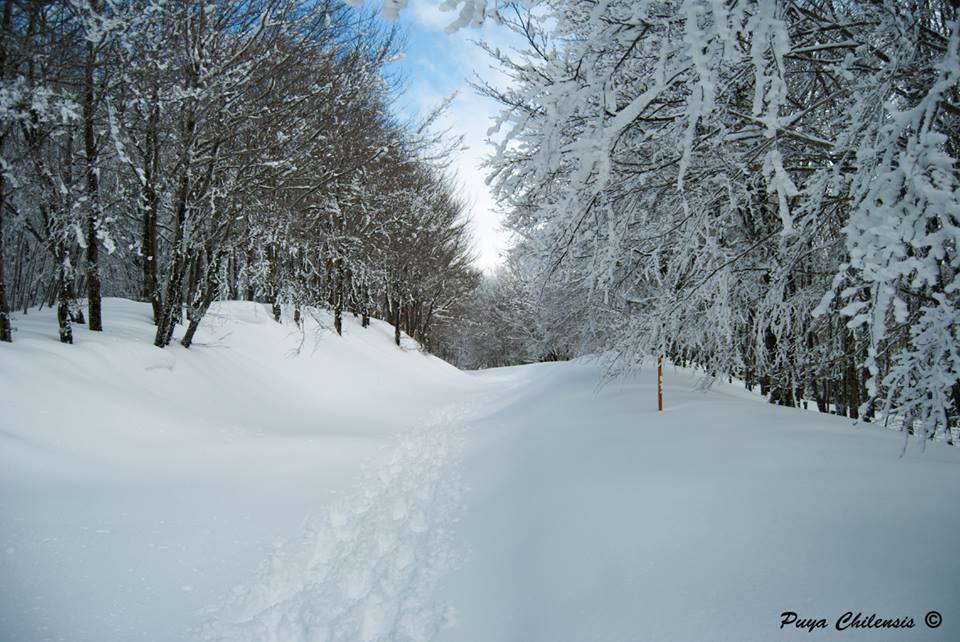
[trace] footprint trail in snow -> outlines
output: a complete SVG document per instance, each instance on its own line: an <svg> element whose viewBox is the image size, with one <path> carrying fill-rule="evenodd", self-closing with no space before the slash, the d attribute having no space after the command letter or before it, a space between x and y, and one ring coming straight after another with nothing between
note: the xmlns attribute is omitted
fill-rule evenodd
<svg viewBox="0 0 960 642"><path fill-rule="evenodd" d="M383 468L366 472L357 492L337 501L309 521L301 538L277 547L252 584L235 588L232 596L222 605L210 608L199 636L206 640L241 642L427 642L452 619L452 607L437 601L434 594L438 581L459 563L460 556L453 540L453 527L462 512L463 484L457 471L463 448L461 412L444 412L426 426L402 434Z"/></svg>

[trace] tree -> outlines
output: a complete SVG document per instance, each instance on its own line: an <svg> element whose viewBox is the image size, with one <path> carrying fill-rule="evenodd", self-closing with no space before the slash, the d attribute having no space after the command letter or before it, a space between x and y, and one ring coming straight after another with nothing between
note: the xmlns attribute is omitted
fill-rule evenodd
<svg viewBox="0 0 960 642"><path fill-rule="evenodd" d="M504 106L498 123L503 136L491 168L498 197L512 209L509 224L533 254L543 279L588 293L578 301L584 350L607 352L615 370L633 367L649 354L666 354L676 361L743 378L749 387L758 384L771 401L791 406L813 396L819 408L870 420L878 410L911 414L931 434L954 429L960 414L953 390L959 390L951 328L958 324L956 177L958 72L955 9L950 3L803 3L794 1L727 3L546 0L536 12L517 11L505 23L528 42L522 54L489 51L513 82L508 88L480 87ZM936 375L919 376L920 363Z"/></svg>
<svg viewBox="0 0 960 642"><path fill-rule="evenodd" d="M244 298L269 304L278 322L284 307L327 309L340 331L345 313L392 316L399 332L406 330L427 346L471 286L469 241L460 206L442 165L457 142L431 130L439 111L414 124L396 122L389 112L399 86L386 68L403 46L398 30L384 27L372 13L352 10L338 0L288 0L195 2L86 0L81 1L6 2L0 71L4 118L0 139L3 174L0 183L0 339L8 339L7 295L21 307L57 302L61 340L73 341L71 324L83 320L80 303L85 293L91 329L101 328L100 298L104 293L147 300L153 309L156 346L167 347L184 324L180 344L189 348L211 304L222 298Z"/></svg>

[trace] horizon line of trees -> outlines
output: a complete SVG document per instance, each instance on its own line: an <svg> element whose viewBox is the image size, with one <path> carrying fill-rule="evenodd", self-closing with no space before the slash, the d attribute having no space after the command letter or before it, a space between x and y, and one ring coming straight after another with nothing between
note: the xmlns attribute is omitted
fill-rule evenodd
<svg viewBox="0 0 960 642"><path fill-rule="evenodd" d="M211 304L220 298L267 302L279 322L281 306L329 308L338 333L344 312L383 318L415 338L429 349L441 349L480 275L474 268L464 206L446 167L459 142L434 132L440 109L415 124L398 123L390 111L400 83L387 69L403 45L398 31L338 0L3 0L0 10L0 341L13 341L10 311L45 304L56 307L60 341L73 342L72 324L85 323L95 332L110 326L100 307L102 296L120 296L150 302L156 326L154 345L169 346L179 323L187 325L180 342L187 348Z"/></svg>

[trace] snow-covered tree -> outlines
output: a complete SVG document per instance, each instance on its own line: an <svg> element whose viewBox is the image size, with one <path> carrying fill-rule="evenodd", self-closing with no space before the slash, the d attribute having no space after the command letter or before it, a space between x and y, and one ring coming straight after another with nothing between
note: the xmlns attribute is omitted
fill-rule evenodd
<svg viewBox="0 0 960 642"><path fill-rule="evenodd" d="M282 0L275 2L69 1L4 3L0 98L2 108L0 217L0 339L11 340L7 298L20 308L57 300L62 341L72 341L71 323L84 321L79 304L86 294L91 330L100 328L100 292L148 300L153 307L157 347L171 343L177 324L187 321L181 344L189 346L210 305L218 298L245 298L269 303L279 321L283 306L329 308L339 331L344 312L395 317L397 326L429 345L432 330L448 316L475 280L463 211L442 162L456 142L428 132L437 115L418 126L396 122L390 110L398 88L387 68L402 47L399 32L369 12L353 10L339 0ZM400 300L405 314L392 313Z"/></svg>
<svg viewBox="0 0 960 642"><path fill-rule="evenodd" d="M649 354L665 354L715 373L736 374L787 406L814 397L820 408L870 418L887 399L887 412L909 412L931 432L956 424L960 411L953 330L958 321L956 274L957 12L950 3L858 3L754 2L546 0L506 21L529 45L522 52L489 51L513 81L509 87L484 87L504 108L496 125L502 137L492 168L493 186L512 211L509 224L535 252L543 277L589 292L582 302L583 327L595 343L588 349L607 351L616 369L632 367ZM912 371L922 362L933 376Z"/></svg>

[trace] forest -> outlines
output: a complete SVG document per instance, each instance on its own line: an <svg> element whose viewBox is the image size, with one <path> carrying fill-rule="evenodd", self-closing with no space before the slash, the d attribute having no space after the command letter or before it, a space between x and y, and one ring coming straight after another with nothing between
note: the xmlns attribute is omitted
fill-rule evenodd
<svg viewBox="0 0 960 642"><path fill-rule="evenodd" d="M862 640L960 641L960 559L950 544L960 516L960 0L0 0L0 642L97 642L654 642Z"/></svg>
<svg viewBox="0 0 960 642"><path fill-rule="evenodd" d="M833 1L717 2L544 0L525 12L512 5L502 12L504 23L527 43L521 52L487 49L511 80L510 86L478 86L502 105L497 152L490 162L491 179L518 240L500 274L481 286L482 314L469 331L472 366L602 353L611 376L636 368L650 354L704 369L706 387L714 377L736 378L782 406L804 406L952 441L960 420L960 196L956 163L960 145L960 49L957 3L937 1L837 2Z"/></svg>
<svg viewBox="0 0 960 642"><path fill-rule="evenodd" d="M56 305L60 341L71 344L73 323L109 332L109 319L102 318L101 297L112 296L149 301L156 326L155 346L167 347L179 322L187 325L180 343L188 348L206 312L216 299L253 300L269 304L278 322L286 305L294 318L323 310L339 333L344 313L388 319L397 327L429 348L456 319L458 304L476 281L462 203L444 166L458 140L435 133L433 122L443 105L419 122L400 122L390 109L402 83L388 69L402 49L402 37L372 11L355 10L338 1L270 0L261 2L7 1L2 6L0 177L0 250L0 339L12 341L9 310Z"/></svg>
<svg viewBox="0 0 960 642"><path fill-rule="evenodd" d="M110 331L99 300L117 296L151 302L158 346L167 346L182 321L186 348L214 300L250 300L269 304L275 317L322 314L339 333L343 314L383 318L431 351L463 368L479 368L599 354L609 378L634 370L654 355L704 371L704 388L717 378L737 379L778 405L799 405L953 442L960 418L960 201L956 164L960 141L960 54L957 4L944 0L841 2L830 0L723 1L673 0L445 0L455 30L494 22L524 44L511 50L486 45L490 60L510 79L504 86L477 80L475 88L502 106L491 132L490 180L514 241L496 275L474 268L466 209L447 164L459 142L435 127L440 109L417 122L400 122L390 107L403 86L389 67L403 49L403 36L390 21L407 3L389 0L377 11L336 0L265 0L256 2L50 1L6 0L2 12L0 163L0 340L13 340L10 311L56 305L59 340L70 343L73 323Z"/></svg>

